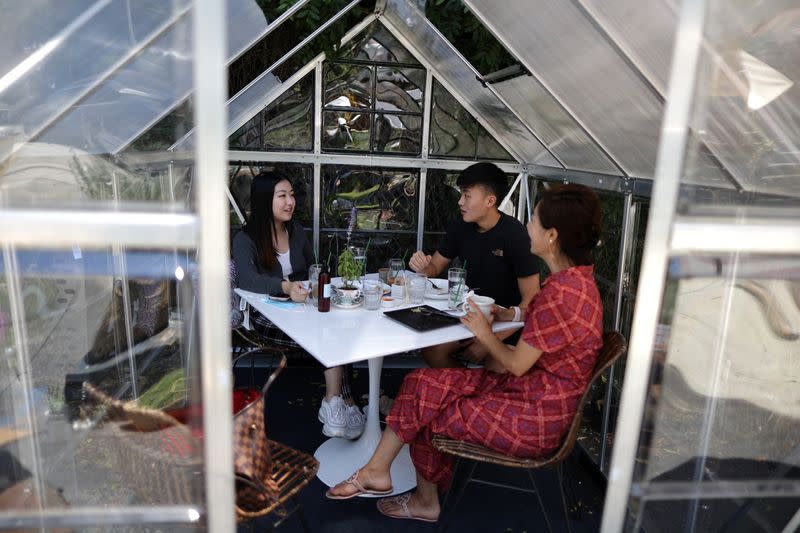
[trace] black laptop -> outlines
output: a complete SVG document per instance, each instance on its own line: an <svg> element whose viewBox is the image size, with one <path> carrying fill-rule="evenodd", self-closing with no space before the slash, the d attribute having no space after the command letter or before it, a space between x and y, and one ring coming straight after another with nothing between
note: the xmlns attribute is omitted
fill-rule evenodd
<svg viewBox="0 0 800 533"><path fill-rule="evenodd" d="M409 308L389 311L385 311L384 315L404 325L417 331L423 332L450 326L460 323L460 319L428 305L422 305Z"/></svg>

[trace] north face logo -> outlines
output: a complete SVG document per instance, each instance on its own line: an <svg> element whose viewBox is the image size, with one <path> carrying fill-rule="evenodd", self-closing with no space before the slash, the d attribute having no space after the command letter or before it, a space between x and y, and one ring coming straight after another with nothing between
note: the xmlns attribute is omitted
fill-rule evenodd
<svg viewBox="0 0 800 533"><path fill-rule="evenodd" d="M503 257L504 255L503 250L501 249L496 249L492 251L492 254L499 257Z"/></svg>

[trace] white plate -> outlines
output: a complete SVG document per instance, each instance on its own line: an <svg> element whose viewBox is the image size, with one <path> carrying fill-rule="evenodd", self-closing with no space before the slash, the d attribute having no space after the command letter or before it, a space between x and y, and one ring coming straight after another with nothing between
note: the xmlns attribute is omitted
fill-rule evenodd
<svg viewBox="0 0 800 533"><path fill-rule="evenodd" d="M444 279L433 278L428 281L432 281L436 288L432 287L429 282L425 294L425 298L433 300L445 300L449 297L447 286L448 288L448 281Z"/></svg>

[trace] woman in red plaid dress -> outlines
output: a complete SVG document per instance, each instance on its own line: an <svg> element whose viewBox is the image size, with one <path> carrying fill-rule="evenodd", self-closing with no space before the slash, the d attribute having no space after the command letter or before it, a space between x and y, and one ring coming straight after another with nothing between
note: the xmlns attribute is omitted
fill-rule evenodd
<svg viewBox="0 0 800 533"><path fill-rule="evenodd" d="M437 521L440 512L438 492L447 489L452 474L453 458L436 450L431 443L434 433L471 442L517 457L532 458L546 456L559 446L577 410L580 399L589 382L602 342L602 304L593 278L592 253L599 239L601 228L600 204L595 193L581 185L565 185L545 191L528 226L533 252L547 262L551 275L526 310L521 338L515 347L503 344L492 332L489 321L478 311L469 312L462 321L489 350L482 369L418 369L407 375L395 400L383 437L371 460L350 478L329 490L327 496L334 499L346 499L362 493L387 494L391 492L390 464L405 443L409 443L418 483L416 492L378 501L378 509L392 517ZM519 317L520 310L494 307L494 320L512 320Z"/></svg>

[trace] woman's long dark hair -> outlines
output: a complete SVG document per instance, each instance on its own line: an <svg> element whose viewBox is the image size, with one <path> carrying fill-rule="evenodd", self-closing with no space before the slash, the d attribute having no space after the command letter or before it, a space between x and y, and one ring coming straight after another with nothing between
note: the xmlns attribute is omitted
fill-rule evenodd
<svg viewBox="0 0 800 533"><path fill-rule="evenodd" d="M277 172L261 172L252 179L250 193L250 214L244 230L255 243L258 255L263 267L269 270L273 268L277 262L277 256L273 241L277 236L277 230L273 214L273 200L276 186L280 182L285 180L291 182L287 176ZM290 227L286 228L291 231Z"/></svg>
<svg viewBox="0 0 800 533"><path fill-rule="evenodd" d="M555 228L558 232L558 241L561 249L568 258L576 265L590 265L594 263L593 252L600 239L602 228L602 218L600 202L596 193L586 186L575 184L567 184L553 187L543 193L538 206L538 215L541 226L545 229Z"/></svg>

